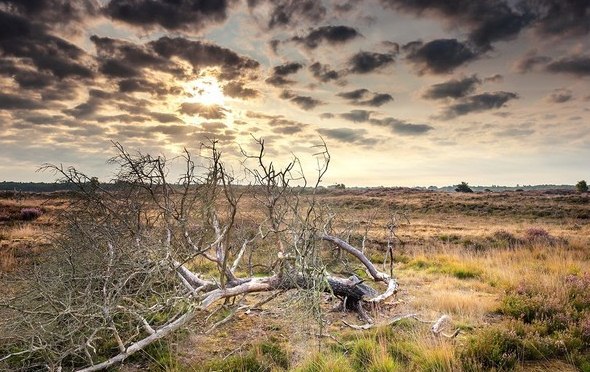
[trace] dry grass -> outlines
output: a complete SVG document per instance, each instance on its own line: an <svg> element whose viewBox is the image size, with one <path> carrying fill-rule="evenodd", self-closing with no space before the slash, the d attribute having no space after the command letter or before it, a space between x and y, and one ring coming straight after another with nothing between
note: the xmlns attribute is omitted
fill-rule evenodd
<svg viewBox="0 0 590 372"><path fill-rule="evenodd" d="M336 231L349 231L355 243L368 229L367 254L382 261L387 240L387 225L391 210L407 212L411 224L403 223L397 231L404 244L396 242L395 251L397 259L394 273L400 281L400 290L390 305L377 309L374 315L380 322L402 314L417 312L423 319L434 319L443 314L451 315L450 331L458 326L463 331L456 340L442 339L431 334L428 326L412 320L385 330L358 332L349 329L340 322L360 323L354 314L324 312L325 330L342 344L324 337L324 350L317 355L318 338L312 335L316 328L300 326L311 322L309 313L301 311L283 296L265 306L263 311L249 314L238 313L234 319L208 335L201 334L206 324L195 324L188 336L176 342L173 349L177 360L171 370L199 370L205 361L227 357L237 346L245 357L268 358L260 353L260 347L251 353L248 344L273 338L287 351L293 368L303 371L358 370L360 361L365 360L365 369L378 371L407 370L453 371L462 370L459 350L481 330L504 326L498 312L506 293L524 284L534 285L554 297L567 302L567 293L560 287L566 275L590 273L590 225L586 216L590 216L590 203L578 195L552 195L536 192L491 194L457 194L371 190L367 191L339 191L321 196L341 217L334 222ZM38 200L11 201L1 199L0 206L14 208L43 206L46 212L38 221L0 226L0 270L9 271L25 262L22 254L32 254L44 244L44 237L51 227L48 223L63 207L64 200L55 199L49 203ZM544 360L518 362L518 369L528 371L575 370L574 361L556 357ZM532 228L542 229L554 240L529 240L526 233ZM251 305L265 296L261 295L247 299ZM324 299L323 307L326 311L335 304ZM498 240L498 236L514 237L514 242ZM215 270L204 261L200 263L205 270ZM238 363L255 362L246 358ZM269 254L263 249L260 254Z"/></svg>

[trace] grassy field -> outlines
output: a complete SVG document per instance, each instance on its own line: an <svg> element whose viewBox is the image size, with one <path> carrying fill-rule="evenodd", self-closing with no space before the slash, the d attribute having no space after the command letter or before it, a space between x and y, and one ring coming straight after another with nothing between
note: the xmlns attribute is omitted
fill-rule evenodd
<svg viewBox="0 0 590 372"><path fill-rule="evenodd" d="M386 303L370 312L377 325L367 330L356 330L344 324L362 325L355 313L329 311L336 303L327 295L322 295L322 332L301 301L288 292L278 296L255 311L238 310L231 320L209 331L212 324L226 317L230 309L222 307L192 324L190 328L154 345L125 364L121 370L257 371L286 370L311 371L403 371L407 370L434 371L524 370L529 371L590 371L590 199L588 194L533 191L519 192L463 194L394 189L371 189L367 190L333 190L322 194L321 201L336 213L335 230L357 246L363 245L372 262L389 264L385 254L390 232L388 225L395 224L393 273L399 279L400 291ZM51 249L50 240L59 212L68 200L62 196L25 195L17 199L9 196L0 199L0 280L9 284L14 276L43 261L43 251ZM448 314L443 334L451 334L459 330L457 337L449 338L431 333L432 321ZM261 294L244 299L246 304L265 300L270 294ZM341 265L330 270L363 274L354 268ZM31 218L26 211L32 208L41 212ZM390 322L409 313L417 316ZM2 285L3 293L11 290L10 285Z"/></svg>

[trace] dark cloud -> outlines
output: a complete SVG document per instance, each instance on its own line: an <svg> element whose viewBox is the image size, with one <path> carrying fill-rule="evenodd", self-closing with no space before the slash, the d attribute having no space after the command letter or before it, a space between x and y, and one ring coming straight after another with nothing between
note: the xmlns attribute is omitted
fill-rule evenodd
<svg viewBox="0 0 590 372"><path fill-rule="evenodd" d="M142 123L148 121L149 117L138 115L120 114L118 115L98 115L92 118L101 123Z"/></svg>
<svg viewBox="0 0 590 372"><path fill-rule="evenodd" d="M318 116L322 119L330 119L335 117L336 116L332 113L323 113Z"/></svg>
<svg viewBox="0 0 590 372"><path fill-rule="evenodd" d="M201 30L209 24L223 22L227 17L227 12L230 5L233 1L225 0L218 0L214 1L204 0L111 0L103 9L104 13L113 19L144 28L148 29L158 26L171 30L179 30L196 32Z"/></svg>
<svg viewBox="0 0 590 372"><path fill-rule="evenodd" d="M408 12L420 17L429 15L443 19L447 25L453 28L467 28L469 41L481 51L492 49L492 44L498 41L514 39L524 28L533 27L538 35L544 37L549 36L561 38L584 36L590 34L590 3L586 0L527 0L513 1L499 0L495 1L483 0L458 0L450 1L428 0L380 0L385 6Z"/></svg>
<svg viewBox="0 0 590 372"><path fill-rule="evenodd" d="M376 107L382 106L384 104L393 101L393 97L389 94L383 93L371 93L368 89L363 88L351 91L339 93L337 96L344 98L350 101L355 104L360 105Z"/></svg>
<svg viewBox="0 0 590 372"><path fill-rule="evenodd" d="M500 137L527 137L535 133L535 129L525 128L512 128L504 130L495 133L495 136Z"/></svg>
<svg viewBox="0 0 590 372"><path fill-rule="evenodd" d="M0 0L0 4L5 4L14 12L36 22L43 23L50 27L56 25L67 25L73 23L82 23L86 18L97 15L98 7L96 2L92 0L78 0L74 1L68 0Z"/></svg>
<svg viewBox="0 0 590 372"><path fill-rule="evenodd" d="M146 92L161 95L169 93L169 90L163 87L160 83L150 81L146 79L126 79L118 81L119 91L123 93L138 92Z"/></svg>
<svg viewBox="0 0 590 372"><path fill-rule="evenodd" d="M246 99L255 98L259 96L260 92L254 89L245 87L243 83L238 81L234 81L226 84L223 88L223 93L228 96L236 98Z"/></svg>
<svg viewBox="0 0 590 372"><path fill-rule="evenodd" d="M356 122L366 122L369 120L370 116L372 113L372 111L362 110L352 110L351 112L345 113L340 114L339 116L349 121Z"/></svg>
<svg viewBox="0 0 590 372"><path fill-rule="evenodd" d="M495 1L483 0L456 0L452 1L424 0L419 1L409 0L380 0L384 6L408 12L418 16L430 15L441 18L451 27L466 27L469 31L469 41L483 51L490 49L493 42L512 39L518 35L520 31L528 25L533 19L530 13L526 11L519 12L505 1L499 0Z"/></svg>
<svg viewBox="0 0 590 372"><path fill-rule="evenodd" d="M179 111L184 114L193 116L197 115L209 120L213 119L216 120L225 118L226 109L219 105L207 105L199 103L188 103L186 102L181 104Z"/></svg>
<svg viewBox="0 0 590 372"><path fill-rule="evenodd" d="M63 110L63 114L64 113L77 119L87 119L93 117L99 110L103 105L103 100L95 97L89 97L87 102L80 104L70 109Z"/></svg>
<svg viewBox="0 0 590 372"><path fill-rule="evenodd" d="M524 55L515 61L513 65L513 69L517 72L522 73L526 73L535 70L540 66L546 65L547 63L551 61L551 58L547 56L542 56L538 55L536 50L530 50Z"/></svg>
<svg viewBox="0 0 590 372"><path fill-rule="evenodd" d="M288 90L285 90L281 93L280 98L288 100L294 103L302 109L307 111L311 110L320 105L325 104L321 101L308 96L304 96L298 95L293 92Z"/></svg>
<svg viewBox="0 0 590 372"><path fill-rule="evenodd" d="M379 107L386 103L393 101L393 97L389 94L385 93L374 93L372 97L366 100L360 101L356 104L368 106Z"/></svg>
<svg viewBox="0 0 590 372"><path fill-rule="evenodd" d="M378 70L394 63L395 61L395 54L391 53L387 53L369 52L361 51L350 58L348 62L349 66L349 72L359 74L364 74L372 72Z"/></svg>
<svg viewBox="0 0 590 372"><path fill-rule="evenodd" d="M546 98L547 101L553 103L564 103L569 101L573 98L573 94L571 90L562 88L558 89L556 89L548 96Z"/></svg>
<svg viewBox="0 0 590 372"><path fill-rule="evenodd" d="M281 43L281 41L277 39L273 39L269 41L269 45L273 53L276 55L278 54L278 50L279 46Z"/></svg>
<svg viewBox="0 0 590 372"><path fill-rule="evenodd" d="M0 52L5 56L19 58L29 61L41 72L47 72L60 79L71 77L84 78L90 78L94 75L91 64L91 59L83 50L67 41L56 36L49 34L44 26L32 23L28 20L17 15L6 13L0 9Z"/></svg>
<svg viewBox="0 0 590 372"><path fill-rule="evenodd" d="M357 101L364 97L368 94L370 93L368 89L362 88L360 89L359 89L347 92L338 93L337 96L344 98L348 100Z"/></svg>
<svg viewBox="0 0 590 372"><path fill-rule="evenodd" d="M217 45L206 42L186 39L181 37L169 38L171 37L161 37L160 39L147 43L148 47L152 49L161 57L168 59L175 57L182 59L191 64L195 70L210 67L217 67L222 71L218 78L222 80L229 80L245 76L250 72L258 68L260 63L248 57L242 56L231 50Z"/></svg>
<svg viewBox="0 0 590 372"><path fill-rule="evenodd" d="M2 92L0 92L0 110L11 110L26 109L30 110L43 109L44 107L34 100L21 97L21 96L14 95Z"/></svg>
<svg viewBox="0 0 590 372"><path fill-rule="evenodd" d="M297 105L302 109L307 111L313 109L319 105L321 105L324 103L321 101L308 96L296 96L292 98L289 100Z"/></svg>
<svg viewBox="0 0 590 372"><path fill-rule="evenodd" d="M419 135L424 134L433 129L433 127L429 125L425 124L413 124L397 119L390 117L381 119L377 119L373 118L369 120L369 124L376 126L386 128L395 133L402 135Z"/></svg>
<svg viewBox="0 0 590 372"><path fill-rule="evenodd" d="M275 66L273 69L273 73L270 77L265 80L265 82L276 87L280 87L294 84L295 82L294 80L288 79L284 76L286 76L297 73L304 66L300 63L293 62Z"/></svg>
<svg viewBox="0 0 590 372"><path fill-rule="evenodd" d="M272 8L270 14L268 25L269 28L280 27L299 23L302 21L309 21L315 24L323 20L326 15L327 11L320 1L312 0L268 0ZM248 4L250 7L254 7L263 1L252 1L248 0Z"/></svg>
<svg viewBox="0 0 590 372"><path fill-rule="evenodd" d="M246 117L256 119L265 119L269 120L277 118L281 118L284 116L280 115L270 115L258 112L248 111L246 113Z"/></svg>
<svg viewBox="0 0 590 372"><path fill-rule="evenodd" d="M443 99L450 98L455 99L463 97L474 92L477 86L481 84L481 80L475 75L474 75L460 79L454 79L441 83L432 85L422 96L428 99Z"/></svg>
<svg viewBox="0 0 590 372"><path fill-rule="evenodd" d="M309 71L311 71L314 78L321 82L328 82L333 80L337 80L341 78L341 73L335 70L331 69L329 65L325 64L321 64L320 62L315 62L308 67Z"/></svg>
<svg viewBox="0 0 590 372"><path fill-rule="evenodd" d="M271 76L265 80L266 83L272 85L276 87L281 87L295 84L295 81L290 79L286 79L286 78L282 76L273 75Z"/></svg>
<svg viewBox="0 0 590 372"><path fill-rule="evenodd" d="M388 41L384 41L380 43L391 52L389 53L395 54L397 55L400 51L400 44L396 42Z"/></svg>
<svg viewBox="0 0 590 372"><path fill-rule="evenodd" d="M425 44L419 41L409 43L403 46L403 50L407 53L406 58L409 63L413 64L419 74L427 74L425 73L440 74L451 73L456 68L479 57L478 53L474 51L467 45L455 39L436 39Z"/></svg>
<svg viewBox="0 0 590 372"><path fill-rule="evenodd" d="M503 75L499 74L495 74L484 78L484 82L498 83L503 81Z"/></svg>
<svg viewBox="0 0 590 372"><path fill-rule="evenodd" d="M178 68L170 61L160 56L148 45L139 45L126 41L105 37L99 37L94 35L89 38L94 43L97 54L97 58L100 64L99 68L102 73L111 77L118 78L130 78L139 77L143 74L142 69L146 68L171 73L177 75L182 75L182 71Z"/></svg>
<svg viewBox="0 0 590 372"><path fill-rule="evenodd" d="M580 77L586 76L590 76L590 55L575 55L561 58L550 63L546 67L547 71L554 73L564 73Z"/></svg>
<svg viewBox="0 0 590 372"><path fill-rule="evenodd" d="M167 113L155 112L151 112L150 115L153 119L161 123L174 123L178 122L181 123L182 121L181 119L172 114Z"/></svg>
<svg viewBox="0 0 590 372"><path fill-rule="evenodd" d="M334 4L334 10L338 13L347 13L353 10L361 0L348 0L343 2Z"/></svg>
<svg viewBox="0 0 590 372"><path fill-rule="evenodd" d="M129 77L135 77L139 75L139 72L133 67L119 61L111 59L107 59L101 63L101 65L99 69L103 74L108 75L112 77L118 77L122 78Z"/></svg>
<svg viewBox="0 0 590 372"><path fill-rule="evenodd" d="M371 119L369 123L376 126L388 128L394 133L401 135L410 136L416 136L425 134L430 131L434 129L432 126L425 124L414 124L410 123L390 117L382 119Z"/></svg>
<svg viewBox="0 0 590 372"><path fill-rule="evenodd" d="M458 103L448 106L441 118L447 120L459 116L495 109L502 108L509 100L518 99L517 93L500 91L499 92L485 93L469 96L464 98Z"/></svg>
<svg viewBox="0 0 590 372"><path fill-rule="evenodd" d="M56 82L56 78L52 75L48 73L41 73L29 68L23 66L19 66L11 61L7 60L0 60L0 74L12 77L18 84L20 88L27 90L38 90L52 85Z"/></svg>
<svg viewBox="0 0 590 372"><path fill-rule="evenodd" d="M60 125L65 122L67 122L67 117L60 115L53 115L39 114L35 112L33 113L29 112L20 116L19 119L35 125L50 126L56 126Z"/></svg>
<svg viewBox="0 0 590 372"><path fill-rule="evenodd" d="M321 135L329 139L348 144L354 144L367 147L375 145L379 142L377 139L371 138L366 136L367 132L365 129L337 128L330 129L322 128L317 130Z"/></svg>
<svg viewBox="0 0 590 372"><path fill-rule="evenodd" d="M362 35L354 28L346 26L324 26L319 28L311 29L310 32L305 36L294 36L291 40L304 46L309 49L315 49L323 42L330 44L341 44L352 40Z"/></svg>
<svg viewBox="0 0 590 372"><path fill-rule="evenodd" d="M587 35L590 31L590 2L586 0L524 0L520 5L535 16L535 21L533 25L537 33L542 36L574 37Z"/></svg>
<svg viewBox="0 0 590 372"><path fill-rule="evenodd" d="M398 123L393 123L393 131L398 134L403 135L408 135L412 136L417 135L421 135L426 133L435 128L431 126L426 124L420 124Z"/></svg>
<svg viewBox="0 0 590 372"><path fill-rule="evenodd" d="M273 132L286 135L290 135L302 132L305 128L310 125L295 121L277 117L270 119L268 124L272 126Z"/></svg>
<svg viewBox="0 0 590 372"><path fill-rule="evenodd" d="M275 66L273 69L273 74L277 76L286 76L288 75L297 73L303 66L301 63L293 62L289 63L286 63L282 65Z"/></svg>
<svg viewBox="0 0 590 372"><path fill-rule="evenodd" d="M205 122L200 124L201 128L208 132L219 132L227 129L227 127L224 123L220 122Z"/></svg>

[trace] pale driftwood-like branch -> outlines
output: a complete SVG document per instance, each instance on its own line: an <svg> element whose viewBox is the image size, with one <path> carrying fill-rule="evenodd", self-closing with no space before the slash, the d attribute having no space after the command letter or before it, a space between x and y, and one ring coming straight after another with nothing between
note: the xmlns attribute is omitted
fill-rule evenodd
<svg viewBox="0 0 590 372"><path fill-rule="evenodd" d="M428 321L420 319L416 313L412 313L397 317L389 321L383 323L377 324L371 323L373 322L368 322L362 325L357 325L351 324L343 320L342 322L349 327L358 330L366 330L372 328L376 326L387 326L392 325L403 319L413 319L419 321L417 322L432 324L431 330L434 335L439 336L439 335L448 338L454 338L460 333L460 329L456 329L452 334L446 334L442 332L444 325L448 323L451 318L447 315L443 315L435 321Z"/></svg>
<svg viewBox="0 0 590 372"><path fill-rule="evenodd" d="M442 332L443 328L444 328L445 324L449 323L451 319L450 316L446 315L442 315L433 325L431 328L432 333L436 335L440 335L447 338L454 338L460 333L460 329L458 328L451 334L446 334Z"/></svg>
<svg viewBox="0 0 590 372"><path fill-rule="evenodd" d="M132 344L122 352L111 358L101 363L93 365L89 367L78 370L78 372L88 372L97 371L108 368L127 359L128 357L141 350L152 343L164 337L183 326L193 319L197 312L197 309L193 309L186 313L174 321L158 329L152 334L137 342Z"/></svg>
<svg viewBox="0 0 590 372"><path fill-rule="evenodd" d="M437 334L439 334L446 323L451 320L450 316L449 316L445 314L435 321L431 328L432 333Z"/></svg>
<svg viewBox="0 0 590 372"><path fill-rule="evenodd" d="M208 307L214 302L223 298L233 297L244 293L263 292L275 289L277 289L278 280L278 276L269 276L271 277L254 278L242 284L229 288L213 290L207 293L205 298L200 305L204 308Z"/></svg>
<svg viewBox="0 0 590 372"><path fill-rule="evenodd" d="M230 269L232 273L236 270L239 264L248 245L256 239L256 236L251 239L245 239L240 249L240 250L236 256L234 261Z"/></svg>
<svg viewBox="0 0 590 372"><path fill-rule="evenodd" d="M367 302L378 303L382 302L383 301L391 296L397 291L398 287L397 281L393 278L389 278L388 281L388 287L385 292L382 293L382 294L375 297L367 300Z"/></svg>
<svg viewBox="0 0 590 372"><path fill-rule="evenodd" d="M343 320L342 322L349 327L358 330L366 330L372 328L376 326L385 326L392 325L398 322L403 319L412 318L416 318L417 314L413 313L409 313L411 314L402 315L388 321L380 324L368 323L361 325L357 325L351 324Z"/></svg>
<svg viewBox="0 0 590 372"><path fill-rule="evenodd" d="M210 290L216 287L216 284L213 282L199 278L199 277L183 265L178 262L173 261L173 265L175 266L178 273L190 284L195 288L202 287L205 291Z"/></svg>
<svg viewBox="0 0 590 372"><path fill-rule="evenodd" d="M377 270L374 265L362 252L345 241L341 239L327 234L324 234L319 237L326 241L332 242L342 249L356 257L360 261L361 261L375 281L388 281L390 277L386 274Z"/></svg>
<svg viewBox="0 0 590 372"><path fill-rule="evenodd" d="M366 268L375 281L379 281L386 282L388 285L386 291L381 294L365 300L365 301L373 303L380 303L393 295L397 291L398 285L396 280L389 275L376 269L373 263L367 258L365 254L342 239L330 235L324 234L319 237L326 241L332 242L342 249L356 257Z"/></svg>

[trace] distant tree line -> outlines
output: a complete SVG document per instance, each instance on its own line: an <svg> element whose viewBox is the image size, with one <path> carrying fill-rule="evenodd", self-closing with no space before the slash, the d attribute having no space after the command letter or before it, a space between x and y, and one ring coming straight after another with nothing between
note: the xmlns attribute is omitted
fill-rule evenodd
<svg viewBox="0 0 590 372"><path fill-rule="evenodd" d="M69 191L77 190L77 186L70 183L55 183L33 182L22 182L4 181L0 183L0 190L7 191L41 192Z"/></svg>

